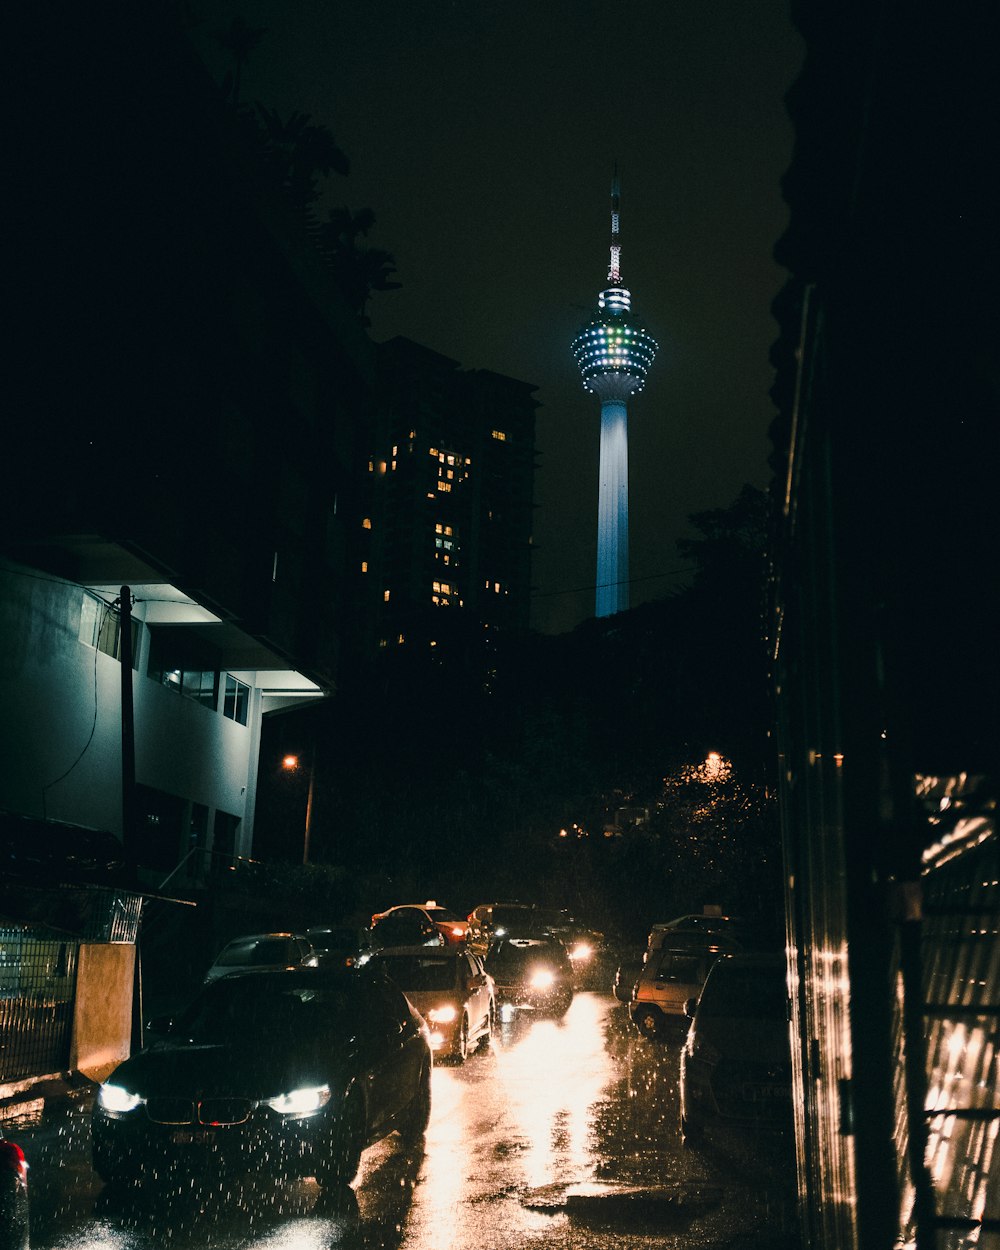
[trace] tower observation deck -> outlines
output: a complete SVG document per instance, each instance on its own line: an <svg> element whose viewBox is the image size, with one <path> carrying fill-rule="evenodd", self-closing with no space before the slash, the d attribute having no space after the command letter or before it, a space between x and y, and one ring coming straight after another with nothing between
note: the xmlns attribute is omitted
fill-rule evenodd
<svg viewBox="0 0 1000 1250"><path fill-rule="evenodd" d="M632 311L630 291L622 284L620 265L621 248L620 235L619 182L616 171L612 184L611 242L608 287L598 295L598 315L582 327L571 346L586 390L598 396L601 402L597 560L595 616L602 617L629 608L628 515L628 456L627 399L642 390L658 345Z"/></svg>

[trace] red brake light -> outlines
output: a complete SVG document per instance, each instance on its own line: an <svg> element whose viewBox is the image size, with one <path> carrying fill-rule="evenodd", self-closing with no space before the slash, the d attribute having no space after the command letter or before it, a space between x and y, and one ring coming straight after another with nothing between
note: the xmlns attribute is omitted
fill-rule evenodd
<svg viewBox="0 0 1000 1250"><path fill-rule="evenodd" d="M0 1170L5 1170L18 1174L22 1180L26 1180L26 1176L28 1167L23 1150L17 1144L4 1140L0 1140Z"/></svg>

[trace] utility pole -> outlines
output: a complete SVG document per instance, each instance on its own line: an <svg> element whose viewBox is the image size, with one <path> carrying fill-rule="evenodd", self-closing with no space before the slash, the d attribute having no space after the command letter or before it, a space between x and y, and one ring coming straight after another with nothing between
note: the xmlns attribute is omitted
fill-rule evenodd
<svg viewBox="0 0 1000 1250"><path fill-rule="evenodd" d="M305 820L303 852L303 864L309 864L310 841L315 779L316 748L314 739L310 749L309 779L307 796Z"/></svg>
<svg viewBox="0 0 1000 1250"><path fill-rule="evenodd" d="M124 585L120 587L119 611L121 671L121 754L122 822L123 847L129 887L135 888L137 884L137 834L135 816L135 761L132 633L132 599L130 586Z"/></svg>

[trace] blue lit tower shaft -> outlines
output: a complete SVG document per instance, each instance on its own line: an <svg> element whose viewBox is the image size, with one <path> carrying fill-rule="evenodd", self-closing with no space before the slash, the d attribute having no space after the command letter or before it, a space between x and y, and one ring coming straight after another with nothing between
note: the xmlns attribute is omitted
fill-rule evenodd
<svg viewBox="0 0 1000 1250"><path fill-rule="evenodd" d="M630 291L622 285L620 271L619 191L617 173L613 181L609 287L598 296L599 315L583 327L571 346L586 389L601 399L601 420L595 613L599 618L629 608L628 500L628 396L641 391L658 346L632 312Z"/></svg>

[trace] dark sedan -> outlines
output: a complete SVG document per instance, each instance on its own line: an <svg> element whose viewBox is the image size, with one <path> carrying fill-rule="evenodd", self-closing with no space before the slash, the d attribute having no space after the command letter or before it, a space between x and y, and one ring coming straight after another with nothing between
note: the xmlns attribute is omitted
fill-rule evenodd
<svg viewBox="0 0 1000 1250"><path fill-rule="evenodd" d="M431 1056L426 1025L395 986L381 973L352 969L300 969L232 975L209 985L177 1020L160 1022L158 1041L119 1066L100 1088L92 1116L94 1169L105 1182L127 1181L143 1170L154 1176L218 1165L236 1172L257 1169L265 1159L272 1172L287 1179L311 1175L324 1187L337 1188L354 1181L364 1148L398 1129L407 1140L419 1140L429 1120Z"/></svg>
<svg viewBox="0 0 1000 1250"><path fill-rule="evenodd" d="M486 971L494 978L497 1000L500 1005L502 1017L508 1018L514 1010L527 1010L554 1015L563 1015L573 1000L573 971L566 949L560 941L551 937L507 937L495 942L484 961Z"/></svg>

